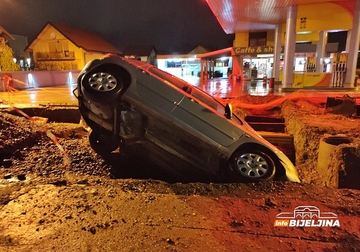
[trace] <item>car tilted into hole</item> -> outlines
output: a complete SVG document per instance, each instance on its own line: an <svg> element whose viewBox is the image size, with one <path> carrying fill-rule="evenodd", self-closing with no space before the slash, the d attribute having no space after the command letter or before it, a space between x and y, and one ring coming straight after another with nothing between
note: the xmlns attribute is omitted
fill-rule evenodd
<svg viewBox="0 0 360 252"><path fill-rule="evenodd" d="M79 75L78 79L77 94L80 112L83 119L92 130L89 137L91 147L99 154L106 155L120 147L120 151L126 155L136 156L150 161L180 177L198 176L218 179L223 178L233 181L241 181L286 180L299 182L298 174L294 166L287 156L270 143L264 139L243 120L233 115L231 105L222 103L196 87L147 63L110 54L103 58L94 60L88 63Z"/></svg>

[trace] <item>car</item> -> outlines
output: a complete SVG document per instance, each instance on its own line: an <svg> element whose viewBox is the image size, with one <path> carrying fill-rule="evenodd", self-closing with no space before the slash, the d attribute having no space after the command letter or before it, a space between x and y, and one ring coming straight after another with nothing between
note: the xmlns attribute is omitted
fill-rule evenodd
<svg viewBox="0 0 360 252"><path fill-rule="evenodd" d="M220 178L232 181L240 181L255 182L269 180L285 180L300 182L296 168L285 154L263 138L243 120L233 114L231 105L221 102L202 90L145 62L127 58L118 55L108 54L102 58L89 61L77 77L76 93L80 113L82 118L91 129L89 140L91 148L104 157L119 148L125 155L148 160L179 177Z"/></svg>

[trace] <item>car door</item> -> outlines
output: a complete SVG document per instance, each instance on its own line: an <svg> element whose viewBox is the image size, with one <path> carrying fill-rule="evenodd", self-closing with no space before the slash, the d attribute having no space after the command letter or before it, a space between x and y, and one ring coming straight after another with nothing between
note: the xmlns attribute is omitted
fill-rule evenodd
<svg viewBox="0 0 360 252"><path fill-rule="evenodd" d="M134 100L142 109L146 111L150 111L153 113L159 113L166 114L171 112L179 102L183 99L184 95L183 93L176 89L170 84L167 83L161 79L151 75L144 71L138 70L136 77L136 85L133 86L136 87Z"/></svg>
<svg viewBox="0 0 360 252"><path fill-rule="evenodd" d="M137 74L136 87L138 105L141 106L147 117L147 128L146 126L147 137L150 141L159 146L164 150L178 157L193 166L200 167L209 170L214 170L218 169L218 157L214 154L218 147L218 143L210 144L205 141L199 139L199 133L189 124L185 114L181 112L185 109L177 109L177 107L184 102L184 99L188 99L187 93L183 92L179 87L175 86L167 80L145 73Z"/></svg>
<svg viewBox="0 0 360 252"><path fill-rule="evenodd" d="M184 123L188 127L192 128L192 130L198 134L199 138L209 143L208 139L210 139L214 142L222 146L228 146L232 144L244 134L243 130L233 122L225 117L226 116L218 114L216 111L190 95L186 95L176 106L172 113L175 117Z"/></svg>
<svg viewBox="0 0 360 252"><path fill-rule="evenodd" d="M211 108L189 96L186 95L176 106L172 113L178 129L177 133L180 143L177 147L179 152L199 168L214 173L220 168L221 155L219 153L219 149L223 146L228 146L235 142L244 133L235 123L221 115Z"/></svg>

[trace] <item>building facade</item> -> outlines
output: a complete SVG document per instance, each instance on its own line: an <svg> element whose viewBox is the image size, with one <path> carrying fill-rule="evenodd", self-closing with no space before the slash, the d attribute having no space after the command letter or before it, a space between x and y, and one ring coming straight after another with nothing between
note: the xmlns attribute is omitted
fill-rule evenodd
<svg viewBox="0 0 360 252"><path fill-rule="evenodd" d="M35 70L79 70L83 68L87 62L93 59L100 58L108 53L121 54L121 51L95 34L91 33L71 27L65 24L48 23L39 33L33 41L28 46L25 51L32 54L33 60L34 60Z"/></svg>

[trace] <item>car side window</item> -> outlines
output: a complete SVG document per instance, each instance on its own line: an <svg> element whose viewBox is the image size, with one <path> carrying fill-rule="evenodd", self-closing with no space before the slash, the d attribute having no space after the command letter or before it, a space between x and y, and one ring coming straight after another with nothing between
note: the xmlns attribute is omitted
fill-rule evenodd
<svg viewBox="0 0 360 252"><path fill-rule="evenodd" d="M178 88L189 94L198 100L199 100L212 108L222 115L226 114L225 113L225 104L223 104L216 100L216 99L205 92L191 85L185 81L164 71L159 69L155 67L152 67L148 69L149 74L153 74L166 81ZM232 120L240 124L244 124L243 123L240 119L235 116L234 115Z"/></svg>
<svg viewBox="0 0 360 252"><path fill-rule="evenodd" d="M175 76L171 75L168 73L155 67L152 67L148 69L149 73L155 74L157 76L169 82L173 85L180 89L181 89L186 92L188 91L186 91L188 88L189 84L186 82L180 79Z"/></svg>

